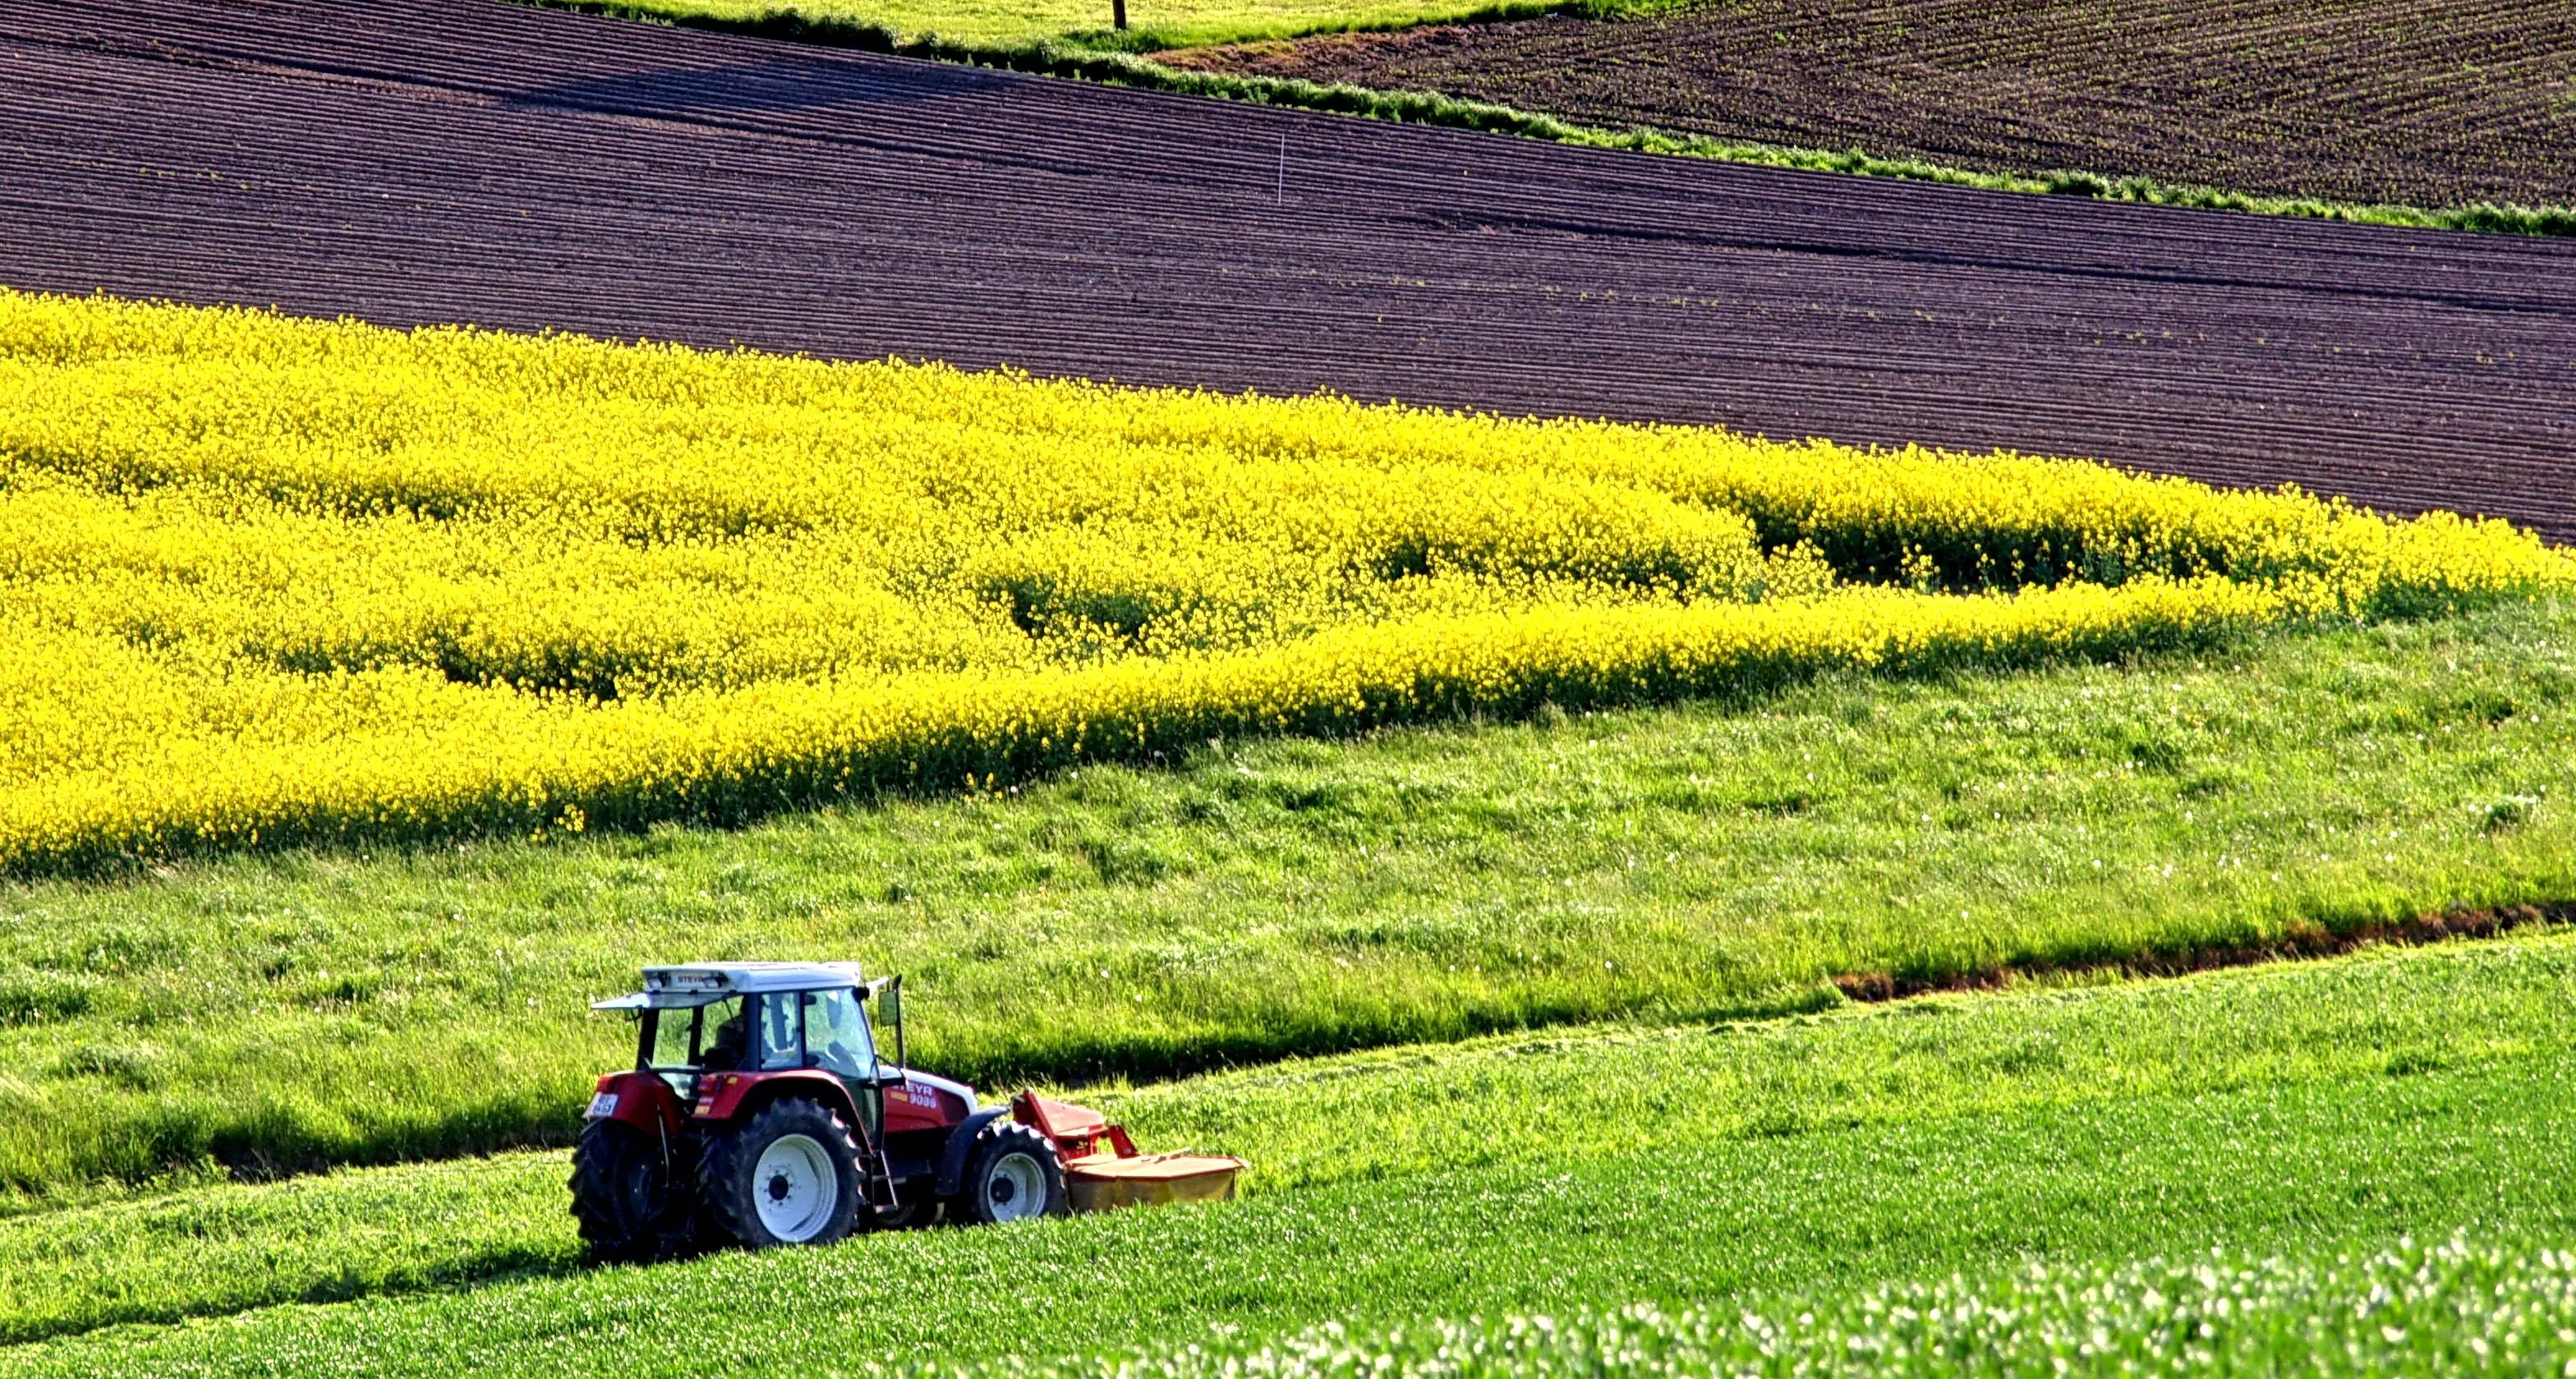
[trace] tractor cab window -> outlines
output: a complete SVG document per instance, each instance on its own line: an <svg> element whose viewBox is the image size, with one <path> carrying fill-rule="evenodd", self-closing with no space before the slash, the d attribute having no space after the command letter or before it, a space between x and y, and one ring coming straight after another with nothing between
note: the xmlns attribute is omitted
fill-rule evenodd
<svg viewBox="0 0 2576 1379"><path fill-rule="evenodd" d="M700 1013L701 1033L698 1049L698 1066L709 1071L733 1070L745 1066L749 1031L747 1002L736 996L703 1008Z"/></svg>
<svg viewBox="0 0 2576 1379"><path fill-rule="evenodd" d="M764 1070L797 1068L803 1063L800 1029L800 1003L795 993L782 993L765 996L761 1001L759 1068Z"/></svg>
<svg viewBox="0 0 2576 1379"><path fill-rule="evenodd" d="M744 1000L736 996L695 1008L676 1008L647 1012L653 1022L647 1056L649 1069L674 1079L674 1087L686 1096L690 1075L700 1071L728 1071L741 1066L746 1032Z"/></svg>
<svg viewBox="0 0 2576 1379"><path fill-rule="evenodd" d="M876 1057L872 1037L855 990L845 988L805 993L803 997L807 1065L826 1069L846 1078L865 1079L876 1075Z"/></svg>

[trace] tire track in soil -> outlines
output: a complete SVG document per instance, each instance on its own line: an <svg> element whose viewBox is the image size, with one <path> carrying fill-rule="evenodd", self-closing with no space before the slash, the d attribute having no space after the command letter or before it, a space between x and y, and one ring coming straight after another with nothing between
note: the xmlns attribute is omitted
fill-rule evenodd
<svg viewBox="0 0 2576 1379"><path fill-rule="evenodd" d="M26 288L255 304L404 325L456 321L872 358L892 354L1140 383L1311 391L1521 413L1718 423L1768 435L2085 455L2235 485L2299 484L2397 511L2456 506L2576 536L2576 244L2191 212L1702 163L1192 99L462 0L136 0L0 12L0 281Z"/></svg>

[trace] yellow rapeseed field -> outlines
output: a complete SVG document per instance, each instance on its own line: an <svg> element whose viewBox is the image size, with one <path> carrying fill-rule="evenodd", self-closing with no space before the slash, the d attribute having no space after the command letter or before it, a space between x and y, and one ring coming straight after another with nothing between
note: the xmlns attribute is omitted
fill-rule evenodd
<svg viewBox="0 0 2576 1379"><path fill-rule="evenodd" d="M1900 672L2202 644L2272 620L2416 615L2567 585L2571 562L2521 532L2444 515L2398 523L2292 493L2239 495L2072 462L1766 443L1705 429L1514 421L1314 398L1277 400L457 330L423 331L0 292L0 869L27 871L256 843L730 818L887 787L973 789L1085 756L1148 754L1227 732L1340 730L1434 714L1744 691L1829 669Z"/></svg>

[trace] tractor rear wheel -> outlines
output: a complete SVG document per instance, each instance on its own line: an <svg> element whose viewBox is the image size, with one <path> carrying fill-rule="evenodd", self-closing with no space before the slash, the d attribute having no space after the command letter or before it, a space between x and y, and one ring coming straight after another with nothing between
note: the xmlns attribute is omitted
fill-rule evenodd
<svg viewBox="0 0 2576 1379"><path fill-rule="evenodd" d="M577 1140L569 1183L580 1234L597 1261L650 1263L674 1253L685 1240L686 1231L671 1229L675 1216L685 1224L685 1214L672 1210L666 1161L660 1145L626 1122L602 1119L589 1122Z"/></svg>
<svg viewBox="0 0 2576 1379"><path fill-rule="evenodd" d="M713 1222L744 1247L760 1249L783 1245L824 1245L840 1240L849 1233L862 1205L863 1185L858 1148L846 1123L822 1102L787 1097L758 1110L729 1131L711 1135L700 1164L701 1197Z"/></svg>
<svg viewBox="0 0 2576 1379"><path fill-rule="evenodd" d="M956 1207L968 1223L996 1224L1038 1216L1062 1214L1066 1208L1066 1190L1061 1166L1052 1142L1031 1126L999 1120L981 1132L970 1154Z"/></svg>

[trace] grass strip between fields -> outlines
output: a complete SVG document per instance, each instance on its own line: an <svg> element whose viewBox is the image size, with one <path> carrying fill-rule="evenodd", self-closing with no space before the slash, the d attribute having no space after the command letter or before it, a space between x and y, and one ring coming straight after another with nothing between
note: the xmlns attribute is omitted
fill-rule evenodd
<svg viewBox="0 0 2576 1379"><path fill-rule="evenodd" d="M2009 192L2396 227L2555 237L2576 236L2576 207L2499 205L2428 207L2261 194L2074 169L2010 173L1983 172L1916 159L1883 158L1858 149L1828 150L1735 141L1647 127L1616 129L1585 125L1541 112L1428 92L1396 91L1291 78L1184 70L1153 60L1153 51L1332 32L1408 27L1415 22L1475 22L1589 11L1561 3L1485 6L1454 14L1369 13L1306 23L1255 23L1160 30L1088 31L1027 41L992 42L897 31L881 24L781 9L712 13L681 2L624 3L620 0L527 0L544 6L634 20L1107 83L1144 89L1571 144L1791 170L1850 174Z"/></svg>
<svg viewBox="0 0 2576 1379"><path fill-rule="evenodd" d="M19 1340L119 1323L236 1312L286 1300L370 1299L354 1307L253 1312L221 1327L133 1328L6 1352L0 1372L681 1373L716 1345L751 1373L872 1357L1056 1356L1225 1335L1252 1341L1333 1319L1366 1328L1413 1317L1644 1300L1675 1307L1753 1292L1831 1293L2045 1257L2063 1274L2220 1244L2257 1254L2455 1228L2576 1234L2576 1096L2567 1057L2576 1040L2576 936L2562 933L2117 986L1961 997L1714 1028L1590 1031L1381 1052L1094 1096L1154 1144L1195 1143L1252 1157L1247 1199L1232 1206L1091 1217L1002 1231L935 1230L864 1238L820 1254L725 1255L656 1269L578 1269L556 1154L362 1172L265 1187L225 1187L24 1217L0 1224L0 1334Z"/></svg>

